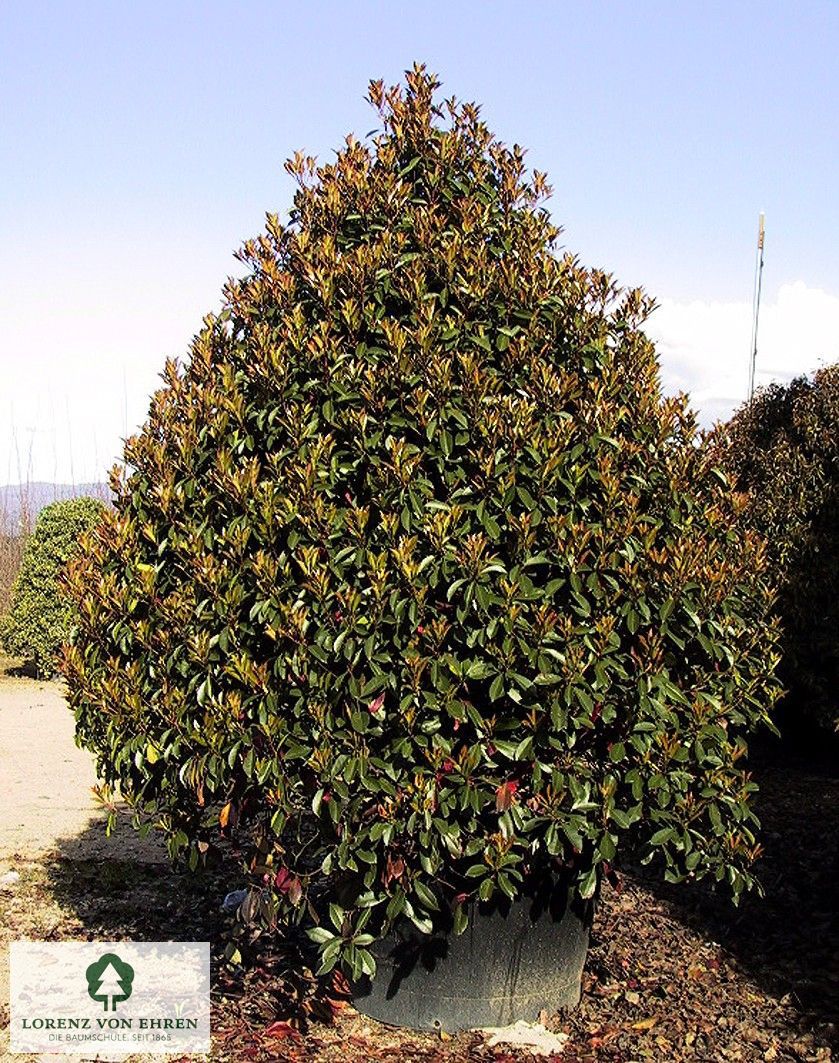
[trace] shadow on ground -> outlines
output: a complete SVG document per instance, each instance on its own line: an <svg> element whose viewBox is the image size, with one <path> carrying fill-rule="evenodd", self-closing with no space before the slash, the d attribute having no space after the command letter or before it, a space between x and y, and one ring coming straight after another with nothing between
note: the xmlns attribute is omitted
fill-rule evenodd
<svg viewBox="0 0 839 1063"><path fill-rule="evenodd" d="M762 827L759 837L765 851L755 869L766 893L763 899L750 893L736 909L728 899L700 885L665 886L644 873L643 886L667 902L672 912L689 927L719 944L734 957L739 967L768 993L795 1006L803 1025L817 1032L826 1043L836 1043L839 1032L839 920L836 913L839 894L839 771L828 755L792 753L776 744L757 750L752 757L752 772L760 788L756 806Z"/></svg>
<svg viewBox="0 0 839 1063"><path fill-rule="evenodd" d="M0 674L9 676L13 678L27 678L37 680L41 679L60 678L56 675L52 677L45 677L39 674L37 667L34 661L27 661L25 660L20 663L11 663L7 659L0 667Z"/></svg>
<svg viewBox="0 0 839 1063"><path fill-rule="evenodd" d="M112 837L106 837L104 819L95 819L78 835L60 840L46 865L52 894L63 907L72 911L93 939L177 940L186 941L218 940L223 918L220 907L226 891L235 887L228 884L232 868L193 873L172 869L163 847L156 838L140 839L131 826L127 815L122 814Z"/></svg>
<svg viewBox="0 0 839 1063"><path fill-rule="evenodd" d="M156 839L138 842L127 815L122 815L111 839L104 839L104 821L95 820L77 836L61 840L46 862L46 887L49 895L75 922L69 936L101 941L210 941L213 1008L214 1050L221 1058L240 1058L241 1046L229 1057L217 1045L251 1039L278 1019L292 1018L304 1025L315 1018L331 1022L335 1015L331 988L313 977L293 939L285 942L277 935L261 936L241 927L233 943L240 947L247 962L225 962L225 949L233 940L234 916L221 910L226 894L246 886L235 854L223 856L217 866L192 872L173 869ZM58 923L54 940L67 940L68 928Z"/></svg>
<svg viewBox="0 0 839 1063"><path fill-rule="evenodd" d="M737 910L727 899L697 885L667 886L650 874L629 873L623 894L610 891L597 917L582 1006L560 1022L584 1057L607 1061L646 1057L655 1042L657 1058L706 1060L777 1061L828 1060L827 1046L836 1042L839 1011L839 924L836 913L839 843L836 832L839 776L832 765L765 750L753 757L753 772L761 788L758 806L765 852L758 869L767 896L748 896ZM94 822L76 837L64 840L46 863L50 894L77 923L70 936L104 940L210 940L214 947L214 1028L236 1046L229 1058L239 1059L244 1037L288 1025L274 1020L299 1013L302 1001L314 1017L330 1003L316 1000L297 963L280 949L257 956L252 967L231 974L219 960L229 926L220 908L225 893L243 884L234 864L195 874L172 871L162 852L138 855L130 826L124 820L113 838L104 842L102 823ZM317 1035L340 1049L343 1026L328 1034L319 1026ZM300 1058L321 1058L306 1040ZM281 1058L273 1041L265 1048L265 1058ZM379 1058L369 1053L345 1058ZM57 926L55 940L66 936Z"/></svg>

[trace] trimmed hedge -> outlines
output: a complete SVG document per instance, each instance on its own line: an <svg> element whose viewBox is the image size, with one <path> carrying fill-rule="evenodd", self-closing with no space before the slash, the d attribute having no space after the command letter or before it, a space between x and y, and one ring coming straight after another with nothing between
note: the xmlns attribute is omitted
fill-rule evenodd
<svg viewBox="0 0 839 1063"><path fill-rule="evenodd" d="M730 471L737 489L748 494L747 518L751 526L766 538L783 630L780 678L789 691L784 700L783 725L793 733L814 724L822 729L839 725L839 363L784 385L773 384L757 392L719 432L720 458Z"/></svg>
<svg viewBox="0 0 839 1063"><path fill-rule="evenodd" d="M33 665L39 675L50 674L56 670L61 645L67 640L76 615L75 609L60 580L68 560L77 552L81 536L99 521L105 510L104 504L97 499L83 497L52 503L41 511L24 551L19 572L13 585L9 611L0 623L0 639L9 654L24 658Z"/></svg>
<svg viewBox="0 0 839 1063"><path fill-rule="evenodd" d="M243 247L250 276L228 285L223 313L207 319L183 370L170 363L143 431L126 446L129 473L115 483L116 506L71 573L82 622L65 664L80 740L97 754L100 772L136 805L139 820L164 829L172 853L196 865L234 832L245 847L254 885L246 913L271 925L277 916L309 926L326 970L340 960L354 976L372 970L371 941L402 917L426 932L442 922L462 931L470 898L516 897L533 880L569 873L582 897L591 897L621 846L635 844L671 880L709 875L739 893L753 884L749 868L757 853L744 735L767 719L777 689L763 543L741 523L737 499L701 444L685 401L661 397L655 349L640 329L651 300L556 252L558 233L542 205L547 189L543 175L526 176L522 150L498 144L471 105L435 102L436 80L416 67L404 89L370 85L384 128L367 146L352 138L329 166L298 156L288 166L300 184L288 226L270 215L266 232ZM327 900L330 920L312 927Z"/></svg>

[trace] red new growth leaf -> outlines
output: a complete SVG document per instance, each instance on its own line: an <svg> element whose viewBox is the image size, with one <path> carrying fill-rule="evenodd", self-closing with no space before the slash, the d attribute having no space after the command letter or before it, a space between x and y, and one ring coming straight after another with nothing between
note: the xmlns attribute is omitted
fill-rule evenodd
<svg viewBox="0 0 839 1063"><path fill-rule="evenodd" d="M385 887L389 886L392 881L399 881L405 873L405 863L401 856L393 856L388 853L386 868L382 874L382 882Z"/></svg>
<svg viewBox="0 0 839 1063"><path fill-rule="evenodd" d="M287 892L288 897L292 905L297 906L302 898L302 884L300 879L295 876L290 881Z"/></svg>
<svg viewBox="0 0 839 1063"><path fill-rule="evenodd" d="M339 970L335 970L332 977L333 990L340 995L348 997L352 997L352 992L348 978Z"/></svg>
<svg viewBox="0 0 839 1063"><path fill-rule="evenodd" d="M498 787L496 793L496 810L499 812L505 812L510 808L514 801L515 795L519 787L519 783L514 780L507 780Z"/></svg>
<svg viewBox="0 0 839 1063"><path fill-rule="evenodd" d="M278 870L274 878L274 885L277 890L288 897L291 904L296 906L299 902L302 896L302 885L301 880L290 872L287 868L283 867Z"/></svg>

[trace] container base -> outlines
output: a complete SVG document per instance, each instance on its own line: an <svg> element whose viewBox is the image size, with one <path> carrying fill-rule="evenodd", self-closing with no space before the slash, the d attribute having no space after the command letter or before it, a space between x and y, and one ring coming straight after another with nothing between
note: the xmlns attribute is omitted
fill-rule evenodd
<svg viewBox="0 0 839 1063"><path fill-rule="evenodd" d="M581 994L581 978L588 947L592 910L591 903L577 902L568 906L566 889L555 889L548 898L525 897L490 908L481 904L471 906L468 929L461 935L446 934L422 935L408 922L372 948L378 964L375 978L361 980L355 988L357 1010L387 1024L422 1030L444 1029L450 1031L510 1024L519 1020L534 1021L542 1009L553 1011L578 1005Z"/></svg>

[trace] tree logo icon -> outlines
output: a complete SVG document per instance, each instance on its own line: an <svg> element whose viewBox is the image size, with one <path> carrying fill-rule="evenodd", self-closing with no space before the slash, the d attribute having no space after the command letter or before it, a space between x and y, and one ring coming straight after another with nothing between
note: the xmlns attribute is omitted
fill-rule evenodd
<svg viewBox="0 0 839 1063"><path fill-rule="evenodd" d="M94 1000L103 1003L105 1012L115 1010L117 1002L125 1001L131 996L134 971L130 965L124 962L115 953L106 953L86 969L89 996Z"/></svg>

